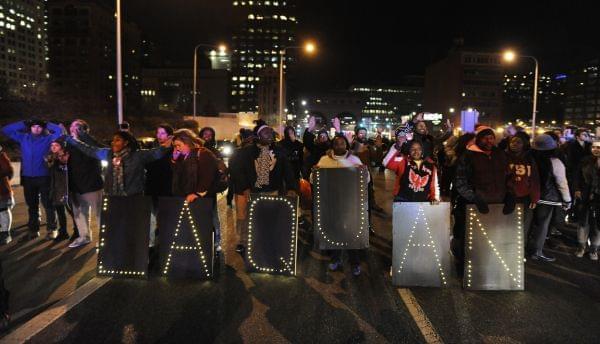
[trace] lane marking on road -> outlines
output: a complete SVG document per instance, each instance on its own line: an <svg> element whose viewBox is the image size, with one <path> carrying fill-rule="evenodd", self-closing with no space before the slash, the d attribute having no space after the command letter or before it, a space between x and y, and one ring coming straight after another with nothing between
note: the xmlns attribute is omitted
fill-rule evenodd
<svg viewBox="0 0 600 344"><path fill-rule="evenodd" d="M424 338L426 343L431 344L443 344L443 341L435 329L425 313L420 306L417 301L413 294L409 289L405 288L399 288L397 290L401 298L419 329Z"/></svg>
<svg viewBox="0 0 600 344"><path fill-rule="evenodd" d="M95 277L76 290L68 296L58 302L52 307L36 316L10 333L5 337L0 339L1 343L22 343L28 341L81 302L97 290L106 284L112 278L104 277Z"/></svg>

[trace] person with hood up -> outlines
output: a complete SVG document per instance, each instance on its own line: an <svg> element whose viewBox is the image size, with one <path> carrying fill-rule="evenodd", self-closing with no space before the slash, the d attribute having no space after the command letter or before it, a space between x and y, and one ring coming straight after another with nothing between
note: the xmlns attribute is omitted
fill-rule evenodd
<svg viewBox="0 0 600 344"><path fill-rule="evenodd" d="M39 205L41 199L46 214L47 232L48 239L54 239L57 234L56 229L57 225L55 211L49 198L50 188L50 180L49 171L45 161L45 156L49 150L51 142L63 135L63 130L59 125L38 119L28 121L22 121L10 124L2 128L2 133L20 144L22 157L21 162L21 182L29 215L28 226L29 232L22 240L32 240L39 237L40 218Z"/></svg>

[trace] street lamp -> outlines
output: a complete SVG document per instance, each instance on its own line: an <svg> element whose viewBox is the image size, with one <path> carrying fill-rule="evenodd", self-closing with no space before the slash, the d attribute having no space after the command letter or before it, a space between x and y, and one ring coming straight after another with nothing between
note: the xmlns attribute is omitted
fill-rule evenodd
<svg viewBox="0 0 600 344"><path fill-rule="evenodd" d="M224 54L227 49L226 45L222 44L218 45L218 47L214 45L208 44L197 44L194 49L193 70L193 116L194 120L196 119L197 111L196 94L197 96L197 54L198 48L202 47L211 48L218 48L219 51L221 55Z"/></svg>
<svg viewBox="0 0 600 344"><path fill-rule="evenodd" d="M284 99L283 91L284 85L284 75L283 71L285 55L287 50L296 49L303 49L306 54L310 55L316 53L316 47L315 43L311 42L307 42L302 46L294 46L284 47L280 50L279 69L279 106L278 111L279 119L278 124L280 127L283 123L282 117L283 119Z"/></svg>
<svg viewBox="0 0 600 344"><path fill-rule="evenodd" d="M536 133L536 118L537 108L538 86L539 64L537 59L533 56L521 55L517 55L514 51L508 50L503 53L503 58L505 62L512 63L518 57L528 58L533 60L535 64L534 76L533 99L532 104L533 102L532 108L533 106L532 113L532 137L535 137Z"/></svg>
<svg viewBox="0 0 600 344"><path fill-rule="evenodd" d="M120 125L123 121L123 109L122 66L122 45L121 22L121 0L116 0L116 62L117 103L118 117L118 124Z"/></svg>

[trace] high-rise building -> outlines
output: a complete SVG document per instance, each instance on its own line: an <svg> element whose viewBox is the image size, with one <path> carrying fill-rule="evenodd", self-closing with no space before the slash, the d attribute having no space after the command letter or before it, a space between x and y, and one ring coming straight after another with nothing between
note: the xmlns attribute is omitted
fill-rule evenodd
<svg viewBox="0 0 600 344"><path fill-rule="evenodd" d="M567 84L567 95L564 120L572 124L584 125L597 125L600 121L600 58L596 58L581 65L570 73L569 72Z"/></svg>
<svg viewBox="0 0 600 344"><path fill-rule="evenodd" d="M47 79L46 61L47 57L47 39L45 9L45 1L37 0L2 0L0 4L0 98L8 97L26 100L38 100L46 93Z"/></svg>
<svg viewBox="0 0 600 344"><path fill-rule="evenodd" d="M361 117L392 124L397 124L401 122L401 116L409 115L414 112L421 112L423 109L423 87L415 84L404 86L388 86L366 85L356 85L350 87L350 91L363 97L363 108L361 112Z"/></svg>
<svg viewBox="0 0 600 344"><path fill-rule="evenodd" d="M532 117L533 85L533 72L527 73L505 73L503 85L503 119L506 121L513 121L519 119L526 123ZM568 79L566 74L554 74L552 75L540 75L538 81L537 119L557 123L561 121L564 113L566 94L566 84Z"/></svg>
<svg viewBox="0 0 600 344"><path fill-rule="evenodd" d="M49 29L49 69L50 79L49 92L56 102L60 102L65 111L96 113L116 113L116 73L115 24L114 9L99 0L49 0L48 5ZM129 111L139 108L141 99L140 92L140 81L142 55L140 31L135 24L123 22L123 82L125 108Z"/></svg>
<svg viewBox="0 0 600 344"><path fill-rule="evenodd" d="M460 126L460 111L470 108L474 109L480 113L479 121L485 124L492 125L501 123L502 99L503 90L502 86L503 71L498 53L483 52L475 49L465 49L461 45L451 50L445 58L428 66L426 70L424 94L424 110L428 112L442 113L449 116L456 126Z"/></svg>
<svg viewBox="0 0 600 344"><path fill-rule="evenodd" d="M290 0L280 1L256 0L258 1L233 1L234 15L244 17L244 24L238 33L233 36L233 45L231 61L231 111L236 112L257 112L270 123L276 119L276 111L270 108L261 108L259 104L259 95L258 88L263 76L269 84L262 88L270 88L270 77L278 69L280 58L280 52L282 48L296 45L295 31L297 24L294 1ZM290 65L294 63L293 52L289 50L285 59L284 70L289 70Z"/></svg>

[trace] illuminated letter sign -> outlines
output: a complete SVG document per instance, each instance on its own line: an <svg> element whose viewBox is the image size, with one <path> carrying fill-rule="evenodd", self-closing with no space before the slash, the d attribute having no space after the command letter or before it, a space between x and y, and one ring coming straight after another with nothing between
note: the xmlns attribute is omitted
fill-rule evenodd
<svg viewBox="0 0 600 344"><path fill-rule="evenodd" d="M435 205L425 202L404 202L402 203L394 203L393 210L393 249L392 270L393 284L397 286L409 286L442 287L447 285L450 268L450 203L445 202Z"/></svg>
<svg viewBox="0 0 600 344"><path fill-rule="evenodd" d="M363 249L369 247L368 195L367 194L368 172L365 167L359 168L322 168L313 170L313 213L315 225L315 244L317 248L322 250L339 249Z"/></svg>
<svg viewBox="0 0 600 344"><path fill-rule="evenodd" d="M248 235L246 239L246 264L248 271L293 275L296 275L297 231L297 217L298 197L271 196L259 194L251 194L250 198L248 216Z"/></svg>
<svg viewBox="0 0 600 344"><path fill-rule="evenodd" d="M214 198L199 198L189 204L182 198L160 197L159 202L159 210L157 218L159 227L159 244L161 267L161 273L167 277L198 279L204 279L213 277L213 259L214 255L213 248L213 225L212 221Z"/></svg>
<svg viewBox="0 0 600 344"><path fill-rule="evenodd" d="M110 196L103 199L102 207L98 259L98 274L106 276L129 277L147 277L148 253L151 199L144 196Z"/></svg>
<svg viewBox="0 0 600 344"><path fill-rule="evenodd" d="M513 214L507 215L502 214L503 204L491 204L489 214L480 214L474 205L467 206L467 228L465 248L465 267L463 284L466 289L477 290L524 290L523 227L523 214L522 205L518 205Z"/></svg>

